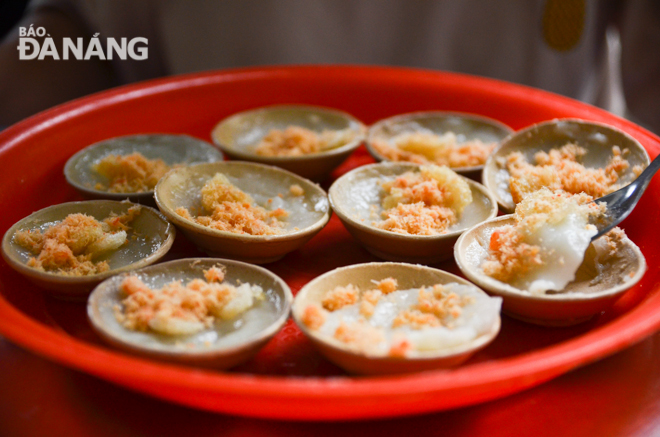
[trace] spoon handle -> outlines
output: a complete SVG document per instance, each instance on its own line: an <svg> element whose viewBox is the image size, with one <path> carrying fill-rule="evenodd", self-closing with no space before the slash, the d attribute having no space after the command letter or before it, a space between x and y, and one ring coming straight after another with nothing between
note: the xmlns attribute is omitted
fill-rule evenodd
<svg viewBox="0 0 660 437"><path fill-rule="evenodd" d="M647 187L654 175L660 168L660 155L658 155L644 170L639 176L631 185L635 184L637 188L636 189L638 192L637 196L641 196Z"/></svg>
<svg viewBox="0 0 660 437"><path fill-rule="evenodd" d="M646 189L654 175L660 168L660 155L658 155L640 175L630 184L595 201L599 203L604 201L607 205L607 213L595 223L598 232L592 239L593 241L606 233L626 218L632 211Z"/></svg>

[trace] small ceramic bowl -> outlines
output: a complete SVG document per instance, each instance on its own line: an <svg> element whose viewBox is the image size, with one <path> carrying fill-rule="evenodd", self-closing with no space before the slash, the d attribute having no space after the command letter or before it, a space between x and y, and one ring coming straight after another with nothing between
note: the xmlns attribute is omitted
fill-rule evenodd
<svg viewBox="0 0 660 437"><path fill-rule="evenodd" d="M312 106L285 105L264 107L237 113L223 120L216 125L211 134L214 142L232 159L257 162L277 166L309 179L317 181L323 180L337 167L363 142L366 132L364 124L349 114L334 109ZM273 129L283 130L292 125L302 127L320 133L324 130L338 131L348 129L352 132L352 139L343 145L317 153L298 156L260 156L254 151L263 137Z"/></svg>
<svg viewBox="0 0 660 437"><path fill-rule="evenodd" d="M611 126L598 123L574 119L559 119L533 125L515 133L503 140L501 145L490 155L483 169L482 181L494 194L502 210L506 212L513 212L515 207L509 187L509 181L510 175L505 166L505 160L508 155L514 152L521 152L530 163L534 163L534 155L541 150L547 152L553 149L557 149L569 143L575 143L587 151L581 162L586 168L605 168L612 157L612 146L619 146L621 150L628 149L628 154L624 157L630 164L629 168L622 173L621 184L626 185L636 178L631 169L637 165L647 167L650 161L647 152L639 142L624 132Z"/></svg>
<svg viewBox="0 0 660 437"><path fill-rule="evenodd" d="M389 159L379 152L374 143L380 143L396 147L391 143L393 136L420 131L441 135L450 132L456 134L459 143L475 140L479 140L486 144L493 143L498 143L514 131L511 128L496 120L473 114L437 111L425 111L399 115L378 121L369 128L366 145L371 155L378 161L388 161ZM474 178L479 176L484 164L471 166L451 167L454 171Z"/></svg>
<svg viewBox="0 0 660 437"><path fill-rule="evenodd" d="M288 318L293 297L289 288L282 279L265 269L237 261L209 258L196 258L171 261L110 278L97 286L88 298L87 315L92 327L109 344L123 350L150 358L184 364L227 369L248 360L279 331ZM257 301L254 306L233 320L217 321L213 326L195 334L172 336L150 332L136 331L125 328L116 318L115 307L122 308L122 301L125 297L119 287L126 276L135 275L151 288L160 288L170 282L180 280L184 284L194 279L204 279L203 271L214 266L222 266L225 271L225 282L234 285L248 283L262 287L266 298L262 301Z"/></svg>
<svg viewBox="0 0 660 437"><path fill-rule="evenodd" d="M473 287L480 293L484 292L464 279L441 270L423 266L399 263L366 263L335 269L316 278L303 287L296 295L292 309L293 319L325 357L350 373L379 375L416 372L453 367L462 363L476 352L489 344L499 333L501 322L499 313L491 329L486 333L478 336L471 341L450 347L424 351L415 351L404 357L376 356L350 350L340 341L310 329L302 322L305 309L311 304L321 305L325 293L339 286L353 285L362 290L374 288L373 280L380 280L390 277L397 279L399 290L404 290L431 286L437 284L456 283Z"/></svg>
<svg viewBox="0 0 660 437"><path fill-rule="evenodd" d="M409 163L380 163L360 167L347 173L334 182L329 191L329 195L331 206L346 228L369 252L378 257L386 260L429 264L449 259L453 256L453 247L460 234L470 227L497 215L497 204L491 193L482 185L464 177L471 189L473 202L465 208L457 223L449 228L449 232L441 235L419 235L401 234L374 227L372 223L381 219L383 190L379 184L393 179L408 171L419 171L420 166Z"/></svg>
<svg viewBox="0 0 660 437"><path fill-rule="evenodd" d="M80 277L70 276L35 269L26 265L29 259L34 256L31 252L14 241L14 234L20 230L42 230L62 220L71 213L84 213L100 220L107 218L112 213L119 215L125 213L134 203L104 200L63 203L48 207L36 212L14 224L5 234L2 243L2 254L10 266L34 283L56 297L69 300L84 300L92 289L103 280L119 273L147 266L156 262L168 252L175 238L175 229L159 211L143 205L139 215L129 224L130 228L127 232L127 243L118 249L94 259L100 261L106 260L109 264L110 270L102 273Z"/></svg>
<svg viewBox="0 0 660 437"><path fill-rule="evenodd" d="M126 155L137 152L149 159L161 159L170 166L179 164L186 165L197 163L222 161L225 157L216 147L204 141L185 135L152 134L117 137L101 141L84 148L71 157L65 165L64 172L67 182L75 188L84 196L90 198L117 200L129 199L134 202L141 203L153 204L153 190L136 193L111 193L96 186L108 186L109 180L94 170L93 166L108 155Z"/></svg>
<svg viewBox="0 0 660 437"><path fill-rule="evenodd" d="M527 291L521 290L484 274L480 266L488 250L489 236L495 228L515 223L512 215L498 217L478 225L464 233L458 240L455 247L455 259L460 269L466 277L490 294L503 297L503 313L522 321L545 326L569 326L588 320L608 308L627 290L636 284L643 276L646 269L646 261L639 248L626 237L623 242L623 249L617 252L617 256L598 260L596 246L604 244L603 239L596 239L586 251L584 261L576 273L576 279L560 292L548 292L542 295L533 295Z"/></svg>
<svg viewBox="0 0 660 437"><path fill-rule="evenodd" d="M248 162L231 161L196 165L174 169L161 179L155 190L155 196L158 207L187 237L203 251L212 256L235 259L260 264L276 261L288 253L301 247L327 224L330 217L330 209L326 194L318 185L287 171L274 167ZM201 187L217 173L222 173L237 187L252 196L257 204L268 209L279 205L290 213L282 234L261 236L228 232L212 229L184 218L175 212L177 208L184 207L191 211L201 211ZM298 196L291 194L290 189L293 184L301 186L305 194Z"/></svg>

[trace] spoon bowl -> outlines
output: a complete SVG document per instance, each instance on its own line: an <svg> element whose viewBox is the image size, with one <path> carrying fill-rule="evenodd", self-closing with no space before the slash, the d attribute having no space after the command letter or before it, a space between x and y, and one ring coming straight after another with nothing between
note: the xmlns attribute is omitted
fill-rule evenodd
<svg viewBox="0 0 660 437"><path fill-rule="evenodd" d="M657 156L651 163L640 175L637 179L628 185L616 191L597 199L597 203L605 202L607 210L605 214L592 223L597 227L598 233L591 239L593 240L602 236L625 219L632 211L648 186L651 180L660 167L660 156Z"/></svg>

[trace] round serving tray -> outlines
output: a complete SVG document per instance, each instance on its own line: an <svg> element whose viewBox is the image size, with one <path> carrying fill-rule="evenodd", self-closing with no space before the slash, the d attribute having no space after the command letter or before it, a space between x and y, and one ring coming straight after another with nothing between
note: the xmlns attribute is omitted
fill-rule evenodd
<svg viewBox="0 0 660 437"><path fill-rule="evenodd" d="M541 328L503 317L501 334L489 346L458 368L392 377L350 377L321 357L291 321L252 361L232 370L223 372L172 365L131 356L102 344L86 321L84 304L64 303L51 299L0 261L0 333L20 346L60 363L135 390L196 408L257 417L317 420L387 417L434 411L472 404L517 392L629 346L660 328L660 271L652 269L608 311L589 322L569 328ZM275 104L312 104L345 110L367 123L400 113L424 110L470 112L494 118L516 129L545 120L568 117L581 118L615 125L639 140L653 158L660 150L660 138L635 125L599 109L557 95L511 84L464 75L396 68L334 66L330 67L283 67L234 70L188 75L130 85L76 100L36 115L0 132L0 161L4 170L0 175L1 234L17 220L48 205L79 199L77 192L67 185L61 172L66 159L85 146L106 138L145 132L183 133L207 140L217 120L246 109ZM294 293L313 278L336 267L375 260L346 231L335 216L325 229L304 247L267 267L288 282ZM652 267L660 261L660 215L644 213L660 208L660 179L655 180L633 214L623 224L630 238L638 244ZM359 165L373 162L362 148L333 173L332 179ZM199 255L192 245L180 236L167 258ZM454 262L434 266L457 273Z"/></svg>

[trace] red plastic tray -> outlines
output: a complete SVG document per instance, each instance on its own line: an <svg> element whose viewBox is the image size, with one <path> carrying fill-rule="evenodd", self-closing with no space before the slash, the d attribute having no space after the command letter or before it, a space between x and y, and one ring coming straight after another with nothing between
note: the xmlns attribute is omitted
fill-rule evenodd
<svg viewBox="0 0 660 437"><path fill-rule="evenodd" d="M660 327L660 297L657 265L660 257L660 221L657 213L660 200L660 180L656 179L624 226L630 238L640 246L650 267L642 282L625 294L611 310L584 324L569 328L541 328L504 317L501 334L492 344L458 369L391 377L350 377L321 357L291 322L250 362L226 373L164 364L127 355L102 344L87 324L84 304L63 303L48 297L0 261L0 333L23 347L65 365L145 393L200 409L258 417L316 420L384 417L434 411L472 404L518 392L621 349L645 337ZM516 85L464 75L395 68L326 66L248 69L197 74L154 81L118 88L59 106L28 119L0 133L0 206L0 231L4 233L15 221L47 205L79 199L77 194L64 182L63 167L69 156L89 144L113 136L153 132L186 133L206 140L215 122L235 112L268 104L299 103L334 107L350 112L367 123L399 113L422 110L449 110L476 113L498 119L515 129L556 117L576 117L615 125L638 139L654 158L660 150L660 139L644 129L601 110L567 98ZM327 227L302 249L267 267L288 281L294 293L314 277L335 267L374 260L333 217ZM360 148L334 175L334 177L373 160ZM179 236L169 258L199 254L184 238ZM453 261L436 266L457 273Z"/></svg>

